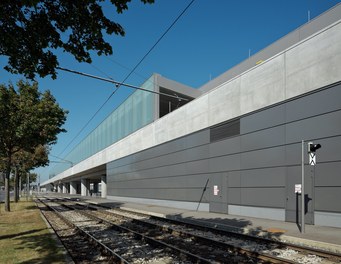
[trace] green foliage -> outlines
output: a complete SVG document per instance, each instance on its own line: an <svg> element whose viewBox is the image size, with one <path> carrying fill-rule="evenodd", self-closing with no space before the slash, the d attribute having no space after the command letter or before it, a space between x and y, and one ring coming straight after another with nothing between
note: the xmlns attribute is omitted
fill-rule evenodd
<svg viewBox="0 0 341 264"><path fill-rule="evenodd" d="M4 68L9 72L22 74L33 80L36 74L42 77L49 75L56 79L56 68L58 64L57 56L53 53L56 49L60 49L73 55L77 61L91 63L90 50L96 51L98 55L107 55L112 54L112 48L110 44L104 40L103 32L110 35L114 33L118 35L124 36L125 32L121 25L112 21L104 15L101 4L104 0L28 0L24 1L10 0L1 0L0 5L0 55L4 55L8 57L8 65ZM116 7L116 12L121 13L128 8L128 3L132 0L111 0L113 7ZM153 3L155 0L140 0L144 3Z"/></svg>
<svg viewBox="0 0 341 264"><path fill-rule="evenodd" d="M5 171L6 207L9 212L9 176L13 166L17 167L20 165L22 170L27 171L38 166L47 164L48 146L55 143L60 132L66 132L61 126L65 123L67 112L60 107L49 91L43 93L39 92L37 83L30 84L29 82L20 81L17 83L18 89L15 89L13 85L9 84L8 86L0 85L0 157L2 170Z"/></svg>
<svg viewBox="0 0 341 264"><path fill-rule="evenodd" d="M25 173L35 168L47 166L49 162L48 156L49 152L49 148L47 145L43 146L44 145L38 145L34 150L33 152L21 151L18 152L13 155L13 164L14 164L19 168L21 173Z"/></svg>
<svg viewBox="0 0 341 264"><path fill-rule="evenodd" d="M12 84L7 87L0 84L0 153L5 156L12 155L19 151L26 151L32 153L38 145L46 145L54 144L57 139L57 134L65 131L61 126L65 123L67 112L60 108L55 99L48 90L42 94L38 90L38 83L31 84L22 80L18 82L18 93Z"/></svg>

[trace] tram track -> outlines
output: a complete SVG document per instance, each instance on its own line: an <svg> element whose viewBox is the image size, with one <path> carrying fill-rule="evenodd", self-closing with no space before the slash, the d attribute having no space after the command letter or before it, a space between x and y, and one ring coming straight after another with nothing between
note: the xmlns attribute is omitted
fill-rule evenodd
<svg viewBox="0 0 341 264"><path fill-rule="evenodd" d="M76 226L82 229L85 234L91 237L93 242L103 244L110 253L114 253L116 257L120 258L119 262L113 261L113 263L217 263L187 252L154 240L145 235L132 231L127 228L118 226L90 215L86 212L71 210L67 205L54 201L43 202L56 210L58 214L62 215Z"/></svg>
<svg viewBox="0 0 341 264"><path fill-rule="evenodd" d="M341 258L339 254L297 245L290 244L259 237L255 237L243 234L201 226L196 224L181 222L177 220L171 220L154 216L149 216L139 213L134 213L119 209L112 209L109 211L97 210L103 217L107 214L115 213L116 217L119 215L123 217L128 215L134 219L134 222L140 222L136 225L154 225L154 229L158 228L158 229L173 233L177 233L183 238L191 239L194 241L204 241L213 244L214 246L243 254L250 256L254 256L263 261L268 261L274 263L340 263ZM96 206L92 205L86 205L78 203L81 206L86 206L96 210ZM194 235L195 239L190 237Z"/></svg>
<svg viewBox="0 0 341 264"><path fill-rule="evenodd" d="M66 200L58 199L59 203L68 208L69 213L86 215L89 219L109 225L113 225L125 228L134 233L133 238L139 237L140 240L148 241L152 245L158 247L166 247L170 250L181 256L187 255L187 263L297 263L341 263L341 258L339 254L288 244L282 242L256 237L251 237L247 235L203 226L199 226L195 224L162 218L139 213L135 213L116 208L112 209L104 208L98 205L91 204L67 199ZM199 257L195 261L195 256Z"/></svg>

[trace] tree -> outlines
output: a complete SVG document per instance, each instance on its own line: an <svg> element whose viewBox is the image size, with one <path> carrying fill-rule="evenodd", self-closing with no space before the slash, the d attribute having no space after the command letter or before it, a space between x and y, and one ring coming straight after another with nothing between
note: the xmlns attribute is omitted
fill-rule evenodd
<svg viewBox="0 0 341 264"><path fill-rule="evenodd" d="M5 179L5 210L10 212L9 185L10 175L14 160L14 155L22 150L33 154L39 145L46 146L56 143L58 133L66 131L62 127L66 119L67 111L64 110L57 104L55 99L49 91L42 93L38 91L38 84L35 82L32 84L22 81L17 82L18 90L17 92L13 85L9 84L8 86L0 85L0 155L4 165Z"/></svg>
<svg viewBox="0 0 341 264"><path fill-rule="evenodd" d="M13 155L14 178L14 201L18 203L19 197L19 180L23 181L25 177L19 177L25 175L31 170L38 167L43 167L48 165L49 161L48 157L49 149L48 145L42 146L44 145L38 145L33 152L29 152L21 150ZM34 180L34 177L30 177L31 180Z"/></svg>
<svg viewBox="0 0 341 264"><path fill-rule="evenodd" d="M59 64L54 51L60 49L73 55L77 61L91 63L91 57L89 51L94 50L99 55L105 54L106 55L112 54L112 48L110 44L103 39L103 31L110 35L114 33L118 35L124 36L125 32L121 25L112 21L104 15L101 4L104 0L28 0L24 1L16 0L1 0L0 5L0 55L8 56L8 65L4 67L9 72L23 74L32 80L37 73L41 78L51 74L54 80L56 77L56 68ZM121 13L128 8L128 3L132 0L110 0L117 13ZM140 0L144 3L153 3L155 0Z"/></svg>

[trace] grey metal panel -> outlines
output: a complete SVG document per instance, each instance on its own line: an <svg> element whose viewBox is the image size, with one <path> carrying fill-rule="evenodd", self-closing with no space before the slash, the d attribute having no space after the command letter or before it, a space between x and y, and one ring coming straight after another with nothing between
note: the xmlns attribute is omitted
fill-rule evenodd
<svg viewBox="0 0 341 264"><path fill-rule="evenodd" d="M185 149L194 147L209 143L209 133L208 129L206 130L201 131L179 138L165 143L157 146L151 149L150 151L152 155L149 154L147 157L149 158L154 157L159 155L163 155L174 152L180 151Z"/></svg>
<svg viewBox="0 0 341 264"><path fill-rule="evenodd" d="M208 173L209 171L209 162L206 158L206 160L201 160L197 161L189 162L186 163L187 173L189 174L193 174Z"/></svg>
<svg viewBox="0 0 341 264"><path fill-rule="evenodd" d="M229 204L240 205L241 203L241 188L229 188L228 193L227 203Z"/></svg>
<svg viewBox="0 0 341 264"><path fill-rule="evenodd" d="M264 111L254 113L250 115L244 117L240 119L241 129L241 134L243 134L251 132L258 130L267 128L285 123L285 105L280 105L278 106L272 107L268 109L262 110Z"/></svg>
<svg viewBox="0 0 341 264"><path fill-rule="evenodd" d="M279 188L241 188L241 205L254 206L271 207L280 208L284 208L285 206L285 188L281 187L277 187Z"/></svg>
<svg viewBox="0 0 341 264"><path fill-rule="evenodd" d="M241 186L244 187L285 187L286 179L286 168L284 167L278 167L274 168L260 169L241 171Z"/></svg>
<svg viewBox="0 0 341 264"><path fill-rule="evenodd" d="M310 36L319 30L323 29L325 26L331 24L340 19L341 5L339 5L341 4L337 5L331 9L323 13L314 19L310 21L302 27L300 29L300 40L304 39Z"/></svg>
<svg viewBox="0 0 341 264"><path fill-rule="evenodd" d="M285 221L289 222L300 223L301 223L301 211L300 197L298 200L299 208L299 210L298 211L294 210L286 210L285 213ZM315 224L314 221L314 213L312 212L307 212L305 215L305 223L308 224Z"/></svg>
<svg viewBox="0 0 341 264"><path fill-rule="evenodd" d="M238 119L231 121L221 124L215 126L210 129L210 142L214 142L240 135L240 120Z"/></svg>
<svg viewBox="0 0 341 264"><path fill-rule="evenodd" d="M158 179L150 181L146 180L138 181L139 185L137 185L131 182L127 182L118 184L115 185L115 189L129 189L134 190L134 193L142 191L148 189L148 190L153 189L161 189L166 190L171 189L175 189L179 191L185 191L187 190L189 192L193 190L198 190L202 193L200 194L205 194L208 198L209 196L209 189L211 188L206 188L205 193L204 190L205 182L200 185L199 183L193 183L193 181L186 182L186 179L182 178L174 179L168 178L164 178L160 185L159 183L162 180ZM150 192L148 197L153 198L155 194L154 192ZM160 196L159 198L163 198L165 197ZM183 184L181 186L181 183L185 183Z"/></svg>
<svg viewBox="0 0 341 264"><path fill-rule="evenodd" d="M239 171L232 171L234 172L229 172L228 175L228 184L229 188L234 187L241 187L241 172Z"/></svg>
<svg viewBox="0 0 341 264"><path fill-rule="evenodd" d="M154 186L158 188L193 188L204 189L205 184L209 176L204 174L202 175L189 175L183 176L167 177L151 178L143 178L135 180L116 182L115 185L116 188L141 188L139 189L148 188Z"/></svg>
<svg viewBox="0 0 341 264"><path fill-rule="evenodd" d="M212 201L213 202L218 203L222 203L226 204L227 200L227 191L228 193L227 184L227 177L228 173L217 173L215 174L211 174L210 177L209 186L210 184L210 205ZM216 195L214 192L214 186L217 186L218 190L218 192ZM226 211L227 209L227 204L226 206Z"/></svg>
<svg viewBox="0 0 341 264"><path fill-rule="evenodd" d="M285 165L289 166L296 165L300 165L301 163L302 152L301 147L301 142L294 144L286 145L285 150L285 158L286 162ZM309 156L305 155L305 163L308 163L308 157Z"/></svg>
<svg viewBox="0 0 341 264"><path fill-rule="evenodd" d="M285 144L285 126L283 125L259 131L241 136L241 147L242 151L256 150L257 149L271 147Z"/></svg>
<svg viewBox="0 0 341 264"><path fill-rule="evenodd" d="M341 161L337 162L325 163L318 163L315 167L314 165L315 175L315 186L321 187L326 186L324 187L331 186L341 186Z"/></svg>
<svg viewBox="0 0 341 264"><path fill-rule="evenodd" d="M266 149L247 152L242 153L241 156L241 169L248 169L265 168L270 167L283 166L285 163L285 149L284 145L279 147L275 147Z"/></svg>
<svg viewBox="0 0 341 264"><path fill-rule="evenodd" d="M239 153L241 148L240 145L240 137L235 137L228 139L212 143L209 146L209 155L210 157L214 157L219 156L232 154L237 153Z"/></svg>
<svg viewBox="0 0 341 264"><path fill-rule="evenodd" d="M209 135L208 131L201 131L174 141L163 144L147 150L140 153L135 154L122 159L115 161L109 163L108 170L112 173L123 173L127 172L131 170L131 166L134 166L134 170L142 170L147 168L151 168L157 166L163 166L168 165L172 163L176 163L185 162L193 160L207 158L208 152L207 148L209 148L207 144L209 139L208 136ZM114 168L118 168L115 172Z"/></svg>
<svg viewBox="0 0 341 264"><path fill-rule="evenodd" d="M107 190L109 196L115 195L120 196L133 197L148 198L168 200L185 201L199 202L202 193L202 189L192 189L190 188L186 189L164 188L149 188L143 189L131 188L121 189L111 188ZM208 201L208 198L204 196L203 202Z"/></svg>
<svg viewBox="0 0 341 264"><path fill-rule="evenodd" d="M317 140L313 140L314 143L318 143L323 146L316 152L316 160L317 164L316 169L322 164L326 162L332 162L341 161L341 151L339 151L341 148L341 135L336 137L331 137ZM301 142L294 144L286 145L286 165L290 166L293 165L297 165L301 164L301 158L302 146ZM309 159L308 154L308 149L307 144L310 140L306 140L304 145L305 159L305 164L308 164Z"/></svg>
<svg viewBox="0 0 341 264"><path fill-rule="evenodd" d="M286 207L285 205L286 213L286 221L295 222L297 219L296 215L300 213L301 207L301 196L295 193L295 184L301 184L301 166L292 166L287 168L286 193ZM313 217L313 213L315 206L315 197L313 189L314 183L314 178L312 173L310 170L309 165L305 165L305 188L306 204L306 208L307 212L305 217L306 223L313 224L314 219Z"/></svg>
<svg viewBox="0 0 341 264"><path fill-rule="evenodd" d="M316 115L320 115L324 113L341 109L341 84L336 86L329 89L320 91L304 97L291 101L286 104L286 121L289 122L310 117Z"/></svg>
<svg viewBox="0 0 341 264"><path fill-rule="evenodd" d="M208 144L210 142L209 133L209 129L205 129L205 130L194 133L185 137L185 144L186 148L190 148L204 144Z"/></svg>
<svg viewBox="0 0 341 264"><path fill-rule="evenodd" d="M235 170L239 170L240 168L240 154L235 154L237 155L232 155L217 157L209 159L209 171L212 172L218 172Z"/></svg>
<svg viewBox="0 0 341 264"><path fill-rule="evenodd" d="M204 146L200 146L189 149L187 149L173 153L172 153L165 155L159 156L159 155L153 158L147 160L141 161L135 164L134 165L134 169L137 170L141 170L149 168L165 166L172 164L182 163L192 161L208 158L208 152L209 146L207 145L202 145Z"/></svg>
<svg viewBox="0 0 341 264"><path fill-rule="evenodd" d="M337 136L339 137L332 137L323 139L315 140L314 143L318 143L322 146L316 153L316 158L317 164L323 162L337 161L341 161L341 136ZM341 118L339 121L340 125L341 123ZM341 102L341 97L340 100Z"/></svg>
<svg viewBox="0 0 341 264"><path fill-rule="evenodd" d="M306 119L296 122L290 123L286 125L286 141L288 145L288 143L301 142L302 138L306 139L310 139L321 138L328 136L334 136L341 135L341 110L339 111L330 113Z"/></svg>
<svg viewBox="0 0 341 264"><path fill-rule="evenodd" d="M341 212L341 186L338 186L334 187L315 187L315 195L316 199L315 204L315 210L319 211L340 212Z"/></svg>
<svg viewBox="0 0 341 264"><path fill-rule="evenodd" d="M287 221L296 221L297 210L300 210L294 191L294 183L300 183L301 141L302 135L307 136L322 137L317 141L323 146L318 151L317 166L313 167L306 165L306 191L309 199L308 206L307 223L313 223L314 203L318 201L319 211L330 211L337 212L341 211L334 199L341 199L334 189L341 185L341 172L341 136L334 134L340 130L341 111L313 117L283 125L281 125L285 116L285 110L294 106L281 105L244 117L243 120L247 134L208 144L209 138L208 130L201 131L158 146L111 163L107 166L108 188L108 195L166 200L189 201L197 203L202 195L205 183L209 177L210 183L203 197L203 202L210 203L210 211L221 212L226 212L228 205L242 206L244 208L285 208ZM324 94L329 90L324 90L308 96L320 96L325 100L334 96ZM312 114L305 109L300 109L295 106L298 115L303 117ZM218 185L220 192L218 196L213 196L213 185ZM310 131L315 122L317 127L315 132ZM317 99L304 99L308 102L317 102ZM316 188L314 197L314 179ZM325 109L319 106L319 111ZM286 103L292 105L294 101ZM306 164L308 159L306 154Z"/></svg>

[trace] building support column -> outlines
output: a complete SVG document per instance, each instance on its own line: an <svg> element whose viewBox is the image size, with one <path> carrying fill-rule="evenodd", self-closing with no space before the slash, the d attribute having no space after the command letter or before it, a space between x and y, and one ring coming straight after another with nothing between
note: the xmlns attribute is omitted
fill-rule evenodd
<svg viewBox="0 0 341 264"><path fill-rule="evenodd" d="M76 181L72 181L71 183L70 181L70 194L74 195L77 194L76 187L77 189L77 182Z"/></svg>
<svg viewBox="0 0 341 264"><path fill-rule="evenodd" d="M81 196L87 196L89 195L90 183L88 179L84 178L82 178L81 181Z"/></svg>
<svg viewBox="0 0 341 264"><path fill-rule="evenodd" d="M101 196L102 198L106 198L107 196L107 182L106 175L102 175L104 176L101 176Z"/></svg>
<svg viewBox="0 0 341 264"><path fill-rule="evenodd" d="M62 193L65 194L67 193L67 183L62 183Z"/></svg>
<svg viewBox="0 0 341 264"><path fill-rule="evenodd" d="M58 193L62 193L62 185L63 184L59 183L57 185L57 191Z"/></svg>
<svg viewBox="0 0 341 264"><path fill-rule="evenodd" d="M93 192L95 195L96 197L97 195L97 194L99 191L99 183L97 182L95 183L93 183Z"/></svg>

